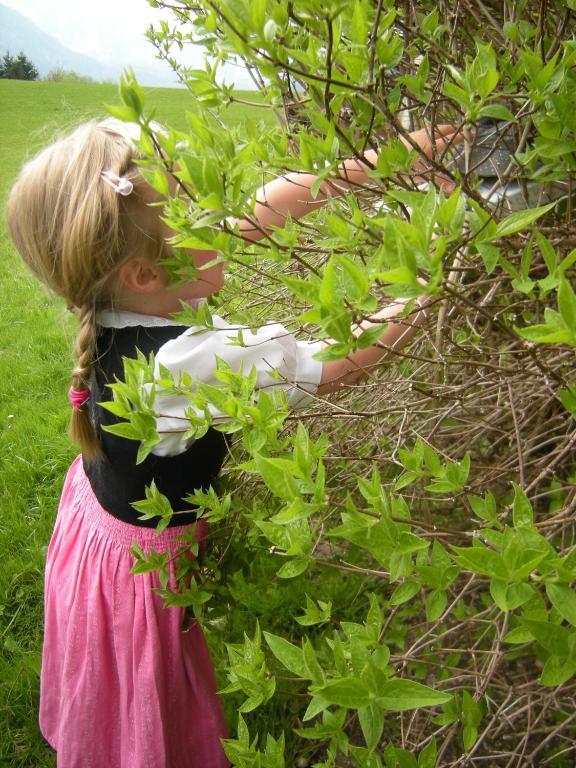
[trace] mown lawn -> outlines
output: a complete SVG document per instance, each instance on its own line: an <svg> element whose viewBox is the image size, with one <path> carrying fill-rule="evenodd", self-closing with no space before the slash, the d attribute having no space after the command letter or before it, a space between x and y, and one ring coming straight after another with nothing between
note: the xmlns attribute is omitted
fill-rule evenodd
<svg viewBox="0 0 576 768"><path fill-rule="evenodd" d="M0 765L9 768L47 768L56 765L53 756L43 744L37 726L38 681L42 631L42 578L45 553L65 472L76 452L67 439L69 408L67 397L72 364L71 347L76 324L61 302L51 296L23 267L7 236L4 223L4 205L10 186L23 162L61 131L69 129L87 119L106 115L104 104L117 104L116 85L30 82L0 80L0 208L2 212L0 223L0 442L0 676ZM156 118L177 128L185 128L186 112L195 108L188 92L178 89L148 89L146 103L156 108ZM247 108L234 104L227 113L232 124L245 118ZM257 118L272 119L264 110L258 110Z"/></svg>

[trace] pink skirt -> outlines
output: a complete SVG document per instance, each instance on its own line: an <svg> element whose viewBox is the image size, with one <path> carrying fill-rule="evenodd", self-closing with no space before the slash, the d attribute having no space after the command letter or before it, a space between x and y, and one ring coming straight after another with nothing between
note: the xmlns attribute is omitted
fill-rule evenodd
<svg viewBox="0 0 576 768"><path fill-rule="evenodd" d="M184 633L181 628L182 608L164 608L160 597L152 591L159 586L157 573L133 576L130 547L135 541L144 549L175 552L181 544L177 539L187 527L170 528L158 535L154 529L142 528L119 521L106 512L96 500L78 457L72 464L63 489L58 516L48 552L45 579L45 629L41 676L40 727L45 740L56 750L58 768L222 768L229 765L219 741L227 735L206 642L198 624Z"/></svg>

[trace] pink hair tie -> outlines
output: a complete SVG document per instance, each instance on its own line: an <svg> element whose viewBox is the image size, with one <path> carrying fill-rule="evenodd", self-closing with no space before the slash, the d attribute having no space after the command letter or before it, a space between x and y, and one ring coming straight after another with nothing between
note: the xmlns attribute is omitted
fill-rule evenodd
<svg viewBox="0 0 576 768"><path fill-rule="evenodd" d="M103 181L113 188L117 193L123 196L128 196L133 192L134 186L132 182L125 177L121 177L114 173L107 171L102 171L100 175Z"/></svg>
<svg viewBox="0 0 576 768"><path fill-rule="evenodd" d="M90 397L91 393L90 389L76 389L72 386L71 386L68 393L70 402L72 407L75 411L81 411L83 407L86 402Z"/></svg>

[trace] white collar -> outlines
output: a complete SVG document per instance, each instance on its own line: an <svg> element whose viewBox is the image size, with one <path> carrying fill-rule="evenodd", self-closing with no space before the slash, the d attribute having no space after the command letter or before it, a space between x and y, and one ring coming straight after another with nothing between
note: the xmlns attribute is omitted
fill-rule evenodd
<svg viewBox="0 0 576 768"><path fill-rule="evenodd" d="M176 326L183 324L173 319L153 315L141 314L124 310L108 309L98 311L96 318L96 323L102 327L120 329L128 327L140 326L149 327Z"/></svg>

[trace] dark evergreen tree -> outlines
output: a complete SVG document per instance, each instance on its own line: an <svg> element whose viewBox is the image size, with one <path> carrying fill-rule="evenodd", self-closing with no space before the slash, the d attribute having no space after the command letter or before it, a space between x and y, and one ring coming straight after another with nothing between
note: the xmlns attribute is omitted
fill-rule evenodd
<svg viewBox="0 0 576 768"><path fill-rule="evenodd" d="M17 57L12 56L9 51L5 53L0 63L0 78L8 79L31 80L36 80L39 76L38 70L31 60L27 58L22 50Z"/></svg>

